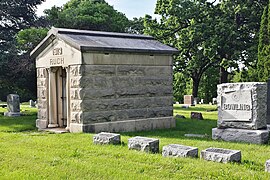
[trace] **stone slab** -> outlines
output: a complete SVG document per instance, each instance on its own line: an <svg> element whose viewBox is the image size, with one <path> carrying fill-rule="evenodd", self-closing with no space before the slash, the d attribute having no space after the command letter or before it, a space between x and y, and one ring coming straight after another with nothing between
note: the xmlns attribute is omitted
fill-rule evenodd
<svg viewBox="0 0 270 180"><path fill-rule="evenodd" d="M21 116L21 113L19 112L4 112L4 116L13 117L17 117Z"/></svg>
<svg viewBox="0 0 270 180"><path fill-rule="evenodd" d="M159 141L158 139L143 137L138 136L128 139L128 148L140 151L148 152L153 153L158 153L159 151Z"/></svg>
<svg viewBox="0 0 270 180"><path fill-rule="evenodd" d="M120 144L121 142L121 138L120 134L110 133L106 132L102 132L93 136L93 143L96 144Z"/></svg>
<svg viewBox="0 0 270 180"><path fill-rule="evenodd" d="M264 144L268 142L269 138L269 130L255 130L237 129L231 128L223 129L213 128L212 131L212 139L219 140L230 141L239 142L243 142L257 144Z"/></svg>
<svg viewBox="0 0 270 180"><path fill-rule="evenodd" d="M220 148L211 148L213 147L201 151L201 158L206 160L211 161L223 163L234 162L241 162L241 151L237 150L224 149Z"/></svg>
<svg viewBox="0 0 270 180"><path fill-rule="evenodd" d="M270 173L270 159L266 161L265 166L265 171Z"/></svg>
<svg viewBox="0 0 270 180"><path fill-rule="evenodd" d="M96 133L103 132L126 132L143 131L147 131L157 129L162 129L173 128L176 126L176 122L174 118L175 117L162 117L158 118L151 118L143 119L131 120L121 121L109 122L90 124L83 124L71 123L70 126L70 132L76 133L77 132L92 132Z"/></svg>
<svg viewBox="0 0 270 180"><path fill-rule="evenodd" d="M167 157L190 157L194 158L198 157L198 148L196 147L187 146L176 144L169 144L171 145L164 146L162 150L162 156Z"/></svg>

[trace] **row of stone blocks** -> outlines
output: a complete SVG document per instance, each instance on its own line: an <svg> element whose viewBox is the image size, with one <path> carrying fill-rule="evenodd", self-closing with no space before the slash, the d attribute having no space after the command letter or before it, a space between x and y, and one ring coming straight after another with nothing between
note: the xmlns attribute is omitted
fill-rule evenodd
<svg viewBox="0 0 270 180"><path fill-rule="evenodd" d="M201 158L210 161L220 162L224 163L231 162L241 162L241 151L237 150L233 150L217 148L209 148L201 151ZM128 148L140 151L143 151L151 153L158 153L159 151L159 140L157 139L137 136L132 138L128 139ZM169 144L171 145L164 146L162 150L162 156L167 157L190 157L194 158L198 157L198 148L196 147L187 146L176 144ZM121 139L120 134L110 133L101 132L101 133L94 135L93 140L94 144L119 144L121 143Z"/></svg>

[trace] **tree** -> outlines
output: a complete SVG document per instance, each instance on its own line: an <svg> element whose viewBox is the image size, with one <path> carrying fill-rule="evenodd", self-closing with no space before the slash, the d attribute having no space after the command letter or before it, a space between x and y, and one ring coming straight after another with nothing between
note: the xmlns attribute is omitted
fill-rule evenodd
<svg viewBox="0 0 270 180"><path fill-rule="evenodd" d="M258 61L257 65L258 73L258 77L260 81L267 81L268 77L269 79L270 71L270 46L269 35L270 29L269 22L270 24L269 17L270 19L269 15L270 3L264 10L261 21L260 35L259 37L258 56Z"/></svg>
<svg viewBox="0 0 270 180"><path fill-rule="evenodd" d="M24 90L20 90L18 83L24 78L20 75L17 79L13 79L16 74L14 71L14 62L19 63L18 53L16 45L15 35L22 29L28 28L36 23L37 18L35 14L35 10L37 5L45 0L27 0L29 1L21 0L10 0L8 1L0 1L0 8L1 6L0 15L0 72L1 70L0 77L0 82L1 86L0 91L1 96L0 97L1 99L5 99L7 94L9 93L24 92Z"/></svg>
<svg viewBox="0 0 270 180"><path fill-rule="evenodd" d="M145 32L153 36L167 44L176 47L181 53L175 58L174 65L175 71L182 72L192 78L193 84L193 91L192 93L194 97L198 97L198 90L200 81L203 74L207 69L220 61L216 58L217 46L218 45L215 41L219 38L215 33L217 23L214 18L218 12L215 5L204 0L200 1L158 0L156 8L156 13L162 16L160 22L156 20L152 20L151 16L146 16L146 23Z"/></svg>
<svg viewBox="0 0 270 180"><path fill-rule="evenodd" d="M59 27L79 29L92 30L108 31L117 32L125 32L129 22L125 15L122 13L117 11L104 0L71 0L63 6L63 8L59 7L55 7L55 6L48 10L44 10L48 20L52 26Z"/></svg>

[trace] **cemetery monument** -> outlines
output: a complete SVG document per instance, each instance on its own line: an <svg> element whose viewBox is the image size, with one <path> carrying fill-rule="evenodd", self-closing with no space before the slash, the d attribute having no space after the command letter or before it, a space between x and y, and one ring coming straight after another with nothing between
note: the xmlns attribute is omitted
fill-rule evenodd
<svg viewBox="0 0 270 180"><path fill-rule="evenodd" d="M38 117L36 124L39 129L53 128L58 127L67 129L71 132L115 132L149 130L175 127L175 121L173 117L172 55L179 51L155 40L150 36L121 33L102 32L70 29L52 28L48 33L44 40L31 52L31 56L36 59L37 77L38 107Z"/></svg>
<svg viewBox="0 0 270 180"><path fill-rule="evenodd" d="M218 104L218 119L217 128L212 129L212 139L221 139L227 141L232 141L252 143L261 144L267 143L269 138L269 132L267 129L267 122L266 113L267 105L266 101L267 93L267 87L266 83L250 82L246 83L230 83L222 84L218 85L218 96L217 100Z"/></svg>

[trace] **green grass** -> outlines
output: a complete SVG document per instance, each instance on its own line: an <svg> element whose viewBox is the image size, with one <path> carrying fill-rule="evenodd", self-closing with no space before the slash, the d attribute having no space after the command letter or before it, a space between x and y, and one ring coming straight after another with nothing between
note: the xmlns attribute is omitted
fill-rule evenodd
<svg viewBox="0 0 270 180"><path fill-rule="evenodd" d="M30 109L23 106L22 108L30 111L24 111L27 115L22 117L14 118L7 118L2 115L4 109L0 109L0 179L270 179L270 174L264 172L264 164L266 160L270 159L270 145L256 145L252 144L215 141L211 139L211 128L216 127L217 111L206 112L210 109L214 110L216 106L206 106L200 105L186 109L182 109L179 105L175 105L174 115L179 114L186 116L186 119L177 119L177 127L170 130L160 130L144 132L121 133L123 144L118 146L109 145L105 146L95 145L92 142L93 134L82 133L76 134L55 134L39 132L34 128L36 116L36 109ZM200 159L184 158L164 158L160 154L148 154L127 149L127 139L136 135L158 138L160 139L160 149L165 145L175 143L199 147L199 151L211 147L216 147L234 149L242 150L242 162L225 164L206 161ZM191 111L199 111L203 113L204 120L201 121L188 119ZM210 135L208 138L188 138L183 135L187 133L202 134Z"/></svg>

